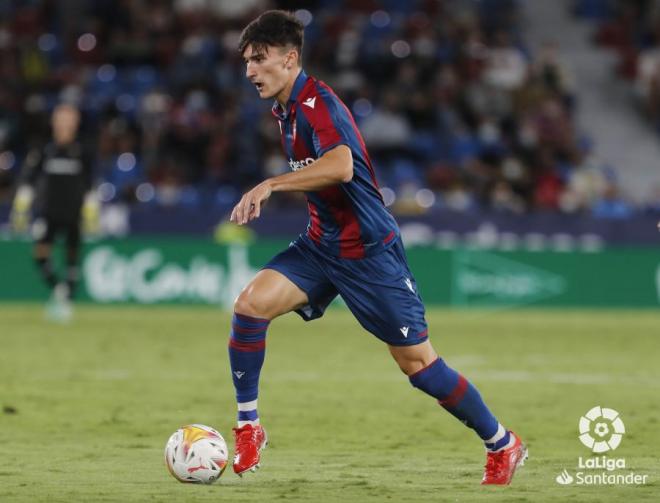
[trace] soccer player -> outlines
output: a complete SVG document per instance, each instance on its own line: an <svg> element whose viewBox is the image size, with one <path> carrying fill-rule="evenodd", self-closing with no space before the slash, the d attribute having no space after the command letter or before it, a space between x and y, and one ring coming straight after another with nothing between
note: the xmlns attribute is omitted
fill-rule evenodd
<svg viewBox="0 0 660 503"><path fill-rule="evenodd" d="M72 104L59 104L53 111L51 120L53 140L41 149L32 150L27 156L21 175L21 182L14 200L11 219L15 228L22 228L28 220L26 216L36 193L36 218L33 227L35 242L33 255L40 274L51 291L51 297L46 315L58 321L66 321L72 316L71 302L78 280L78 262L81 239L81 209L85 200L87 217L93 221L98 215L98 204L91 195L92 179L92 166L81 143L77 138L80 121L80 111ZM64 280L60 280L52 264L53 243L61 233L66 237L66 271Z"/></svg>
<svg viewBox="0 0 660 503"><path fill-rule="evenodd" d="M275 191L300 191L305 193L310 217L307 229L285 250L273 258L242 291L235 302L229 345L229 357L238 405L238 424L234 431L236 444L233 468L238 475L259 467L261 450L267 443L266 433L259 421L257 402L260 371L264 360L266 332L272 319L294 310L306 321L320 317L333 298L340 295L361 325L386 344L393 358L414 386L437 400L442 407L478 434L485 446L488 455L482 484L509 484L516 469L527 456L527 451L518 436L500 424L487 407L475 387L437 355L430 342L423 304L407 263L397 224L383 203L365 145L349 110L326 84L306 74L302 68L303 26L292 14L282 11L267 11L249 24L240 37L239 50L246 64L246 75L262 99L274 99L272 111L279 124L283 148L292 171L266 180L244 194L232 211L231 220L242 225L260 216L263 204Z"/></svg>

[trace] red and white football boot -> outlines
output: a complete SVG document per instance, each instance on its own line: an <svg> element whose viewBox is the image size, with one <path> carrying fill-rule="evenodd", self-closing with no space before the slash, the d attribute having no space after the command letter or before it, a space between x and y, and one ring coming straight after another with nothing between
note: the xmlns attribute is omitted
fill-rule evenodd
<svg viewBox="0 0 660 503"><path fill-rule="evenodd" d="M481 484L486 485L509 485L515 472L518 467L523 465L528 456L528 451L526 447L515 433L509 432L515 439L514 443L511 447L495 452L488 452L484 475Z"/></svg>
<svg viewBox="0 0 660 503"><path fill-rule="evenodd" d="M267 444L267 436L265 430L259 425L246 424L242 427L233 429L235 440L235 452L233 462L233 471L240 476L247 471L256 471L260 465L260 456L261 450L265 448Z"/></svg>

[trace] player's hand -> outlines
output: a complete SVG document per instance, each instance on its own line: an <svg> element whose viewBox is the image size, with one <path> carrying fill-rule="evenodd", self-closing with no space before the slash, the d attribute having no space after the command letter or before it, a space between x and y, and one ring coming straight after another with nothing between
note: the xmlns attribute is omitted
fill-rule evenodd
<svg viewBox="0 0 660 503"><path fill-rule="evenodd" d="M34 195L33 190L30 186L24 185L17 189L17 191L14 199L10 216L10 224L13 231L19 233L25 233L28 229L30 222L30 210Z"/></svg>
<svg viewBox="0 0 660 503"><path fill-rule="evenodd" d="M252 220L259 218L262 204L269 198L272 193L269 181L266 180L255 187L248 192L244 194L239 202L233 209L231 214L230 221L234 222L240 225L245 224Z"/></svg>
<svg viewBox="0 0 660 503"><path fill-rule="evenodd" d="M100 231L100 203L95 191L90 191L86 194L82 209L82 225L83 233L87 235L97 235Z"/></svg>

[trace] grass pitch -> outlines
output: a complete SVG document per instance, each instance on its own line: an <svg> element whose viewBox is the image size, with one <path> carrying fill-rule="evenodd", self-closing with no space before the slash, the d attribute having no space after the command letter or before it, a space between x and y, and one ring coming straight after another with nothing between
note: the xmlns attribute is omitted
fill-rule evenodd
<svg viewBox="0 0 660 503"><path fill-rule="evenodd" d="M212 308L168 307L78 307L74 322L64 327L43 322L41 305L0 305L0 502L261 501L337 502L510 501L659 501L660 475L660 371L658 364L660 313L649 311L513 311L507 312L431 311L428 316L434 345L450 364L474 381L501 422L515 429L529 445L531 458L509 487L480 487L484 451L476 436L406 381L381 343L363 331L347 312L334 309L321 320L306 325L293 314L274 321L269 332L267 358L262 377L260 413L271 440L260 471L241 480L229 469L216 486L197 486L178 483L168 473L163 462L164 441L180 425L201 421L223 431L232 450L231 429L236 414L226 352L229 316ZM647 486L560 486L554 479L564 468L575 474L578 456L589 457L590 453L577 439L578 418L596 404L619 410L627 430L620 447L610 456L626 458L627 470L650 475Z"/></svg>

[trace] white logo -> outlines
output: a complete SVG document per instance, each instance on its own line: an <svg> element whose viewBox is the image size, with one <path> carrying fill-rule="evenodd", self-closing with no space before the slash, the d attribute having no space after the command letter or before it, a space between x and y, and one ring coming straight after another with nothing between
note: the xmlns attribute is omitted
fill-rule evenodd
<svg viewBox="0 0 660 503"><path fill-rule="evenodd" d="M312 97L314 98L309 98L303 102L303 104L313 109L315 105L316 96Z"/></svg>
<svg viewBox="0 0 660 503"><path fill-rule="evenodd" d="M405 326L403 327L401 327L400 330L404 337L407 338L409 330L409 327Z"/></svg>
<svg viewBox="0 0 660 503"><path fill-rule="evenodd" d="M568 485L572 483L573 483L574 479L568 472L565 468L556 478L556 482L562 485Z"/></svg>
<svg viewBox="0 0 660 503"><path fill-rule="evenodd" d="M579 421L579 438L581 442L595 453L601 453L616 449L619 445L625 432L625 426L617 411L613 409L596 406L589 410Z"/></svg>
<svg viewBox="0 0 660 503"><path fill-rule="evenodd" d="M405 281L406 286L409 288L412 293L415 293L414 289L412 285L412 280L411 282L410 278L406 278Z"/></svg>
<svg viewBox="0 0 660 503"><path fill-rule="evenodd" d="M233 372L234 374L239 379L241 379L245 373L244 371L235 371Z"/></svg>
<svg viewBox="0 0 660 503"><path fill-rule="evenodd" d="M598 454L585 457L579 455L575 471L569 473L565 468L555 479L556 483L565 486L573 485L578 486L647 485L650 476L627 469L626 458ZM579 421L579 440L594 453L600 453L616 449L619 445L625 430L624 424L616 410L599 406L594 406Z"/></svg>
<svg viewBox="0 0 660 503"><path fill-rule="evenodd" d="M236 247L229 250L227 265L211 261L205 255L197 254L191 258L189 264L174 261L166 256L165 251L155 247L144 248L131 254L125 255L111 246L100 246L91 250L85 258L83 265L83 276L88 294L96 301L105 302L124 302L132 300L142 303L153 303L180 299L200 301L211 303L223 302L223 305L231 306L253 271L247 261L247 250Z"/></svg>
<svg viewBox="0 0 660 503"><path fill-rule="evenodd" d="M43 168L45 173L57 175L78 175L82 170L82 164L80 160L63 158L52 158L46 162Z"/></svg>
<svg viewBox="0 0 660 503"><path fill-rule="evenodd" d="M315 159L309 157L303 160L297 160L289 159L289 166L292 171L297 171L306 167L314 163Z"/></svg>

